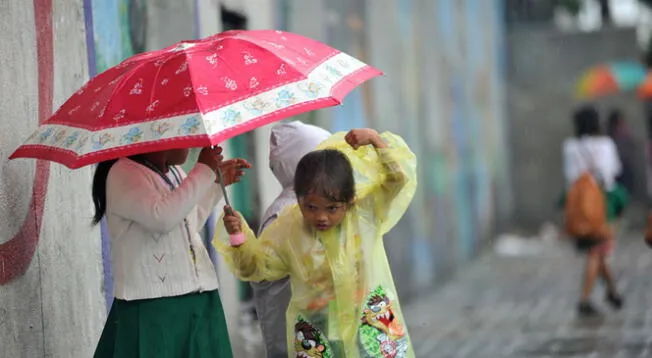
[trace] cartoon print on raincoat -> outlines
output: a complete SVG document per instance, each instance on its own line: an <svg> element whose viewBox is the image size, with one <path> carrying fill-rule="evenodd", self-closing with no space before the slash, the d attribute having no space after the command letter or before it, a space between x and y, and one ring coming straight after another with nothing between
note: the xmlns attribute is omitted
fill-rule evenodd
<svg viewBox="0 0 652 358"><path fill-rule="evenodd" d="M299 317L295 325L295 329L294 344L297 358L333 358L332 353L328 341L321 331L320 331L302 317Z"/></svg>
<svg viewBox="0 0 652 358"><path fill-rule="evenodd" d="M364 357L400 358L404 357L408 348L408 344L403 327L399 320L394 313L394 309L391 301L383 288L379 286L369 295L362 312L360 332L360 342Z"/></svg>
<svg viewBox="0 0 652 358"><path fill-rule="evenodd" d="M394 357L415 358L407 330L403 327L401 339L394 340L374 326L365 325L361 320L370 300L381 293L373 290L381 286L385 293L396 293L382 238L398 221L406 211L416 191L416 158L402 138L386 132L381 136L389 148L376 149L368 145L354 150L344 139L345 133L337 133L321 144L317 149L338 149L346 155L353 167L356 186L356 198L339 226L326 231L317 231L304 225L304 220L297 204L287 207L257 238L243 219L242 228L247 240L242 246L232 247L222 219L218 220L213 244L231 271L240 279L246 281L273 281L289 276L291 282L292 294L286 316L290 318L286 324L288 357L297 357L295 322L300 317L320 317L318 328L324 331L332 350L337 346L336 358L385 358L396 352ZM392 296L391 307L393 318L398 323L404 322L397 296ZM360 334L363 327L374 335L374 344L369 344L369 352L361 343ZM395 329L387 332L401 333Z"/></svg>

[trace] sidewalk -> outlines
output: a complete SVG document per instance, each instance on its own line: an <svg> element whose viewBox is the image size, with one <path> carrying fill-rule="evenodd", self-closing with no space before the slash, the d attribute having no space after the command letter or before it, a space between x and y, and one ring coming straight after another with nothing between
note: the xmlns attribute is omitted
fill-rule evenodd
<svg viewBox="0 0 652 358"><path fill-rule="evenodd" d="M475 262L454 280L434 294L410 303L404 310L418 358L450 358L579 357L603 358L652 357L652 311L647 307L652 301L652 250L643 244L641 234L618 243L613 263L614 272L626 300L623 312L615 313L603 305L602 286L596 286L595 301L605 313L604 319L583 320L576 319L574 310L579 290L582 262L568 244L551 244L530 256L506 257L491 253Z"/></svg>

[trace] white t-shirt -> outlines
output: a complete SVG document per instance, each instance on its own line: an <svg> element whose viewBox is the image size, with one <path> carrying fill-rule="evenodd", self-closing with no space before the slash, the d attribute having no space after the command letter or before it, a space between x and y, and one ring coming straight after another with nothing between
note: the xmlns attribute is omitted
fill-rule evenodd
<svg viewBox="0 0 652 358"><path fill-rule="evenodd" d="M580 177L584 172L589 171L600 176L606 190L608 191L614 188L616 177L621 173L621 164L615 144L612 139L606 136L593 136L594 137L570 138L566 139L563 144L563 151L564 173L567 185L570 185Z"/></svg>

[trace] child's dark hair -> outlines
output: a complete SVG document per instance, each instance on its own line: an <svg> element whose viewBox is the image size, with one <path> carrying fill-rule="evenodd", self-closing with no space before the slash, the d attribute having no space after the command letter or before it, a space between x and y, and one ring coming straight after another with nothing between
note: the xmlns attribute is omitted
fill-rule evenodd
<svg viewBox="0 0 652 358"><path fill-rule="evenodd" d="M294 181L294 189L297 196L299 198L312 194L323 196L333 201L349 203L352 202L355 196L355 184L352 167L348 159L342 152L332 149L326 149L311 152L304 156L299 162L296 169Z"/></svg>
<svg viewBox="0 0 652 358"><path fill-rule="evenodd" d="M607 121L607 131L608 135L613 137L617 134L618 128L624 121L623 113L618 109L612 109L609 113Z"/></svg>
<svg viewBox="0 0 652 358"><path fill-rule="evenodd" d="M575 134L576 137L580 138L584 136L595 136L601 134L600 121L600 116L598 112L592 105L587 105L582 107L575 111L573 115Z"/></svg>
<svg viewBox="0 0 652 358"><path fill-rule="evenodd" d="M106 212L106 189L107 179L110 169L118 160L110 160L108 161L100 162L96 168L93 180L92 189L92 198L95 209L95 213L92 220L92 225L97 225L102 219Z"/></svg>

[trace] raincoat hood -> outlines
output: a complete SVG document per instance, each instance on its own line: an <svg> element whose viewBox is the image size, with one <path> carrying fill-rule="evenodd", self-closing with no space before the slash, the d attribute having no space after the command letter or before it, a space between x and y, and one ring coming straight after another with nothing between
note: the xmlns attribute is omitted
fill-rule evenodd
<svg viewBox="0 0 652 358"><path fill-rule="evenodd" d="M292 121L294 122L281 123L274 126L271 131L270 142L270 154L269 159L271 170L281 184L284 189L288 188L292 188L293 184L295 170L301 158L313 150L322 142L330 137L331 133L321 128L303 123L300 121Z"/></svg>
<svg viewBox="0 0 652 358"><path fill-rule="evenodd" d="M296 203L296 197L293 188L294 174L299 161L304 156L315 149L321 143L330 137L331 133L321 128L298 121L279 123L272 128L270 138L270 157L269 155L270 168L282 186L283 190L267 209L263 216L262 224L258 231L260 232L270 223L272 218L276 217L285 207Z"/></svg>

